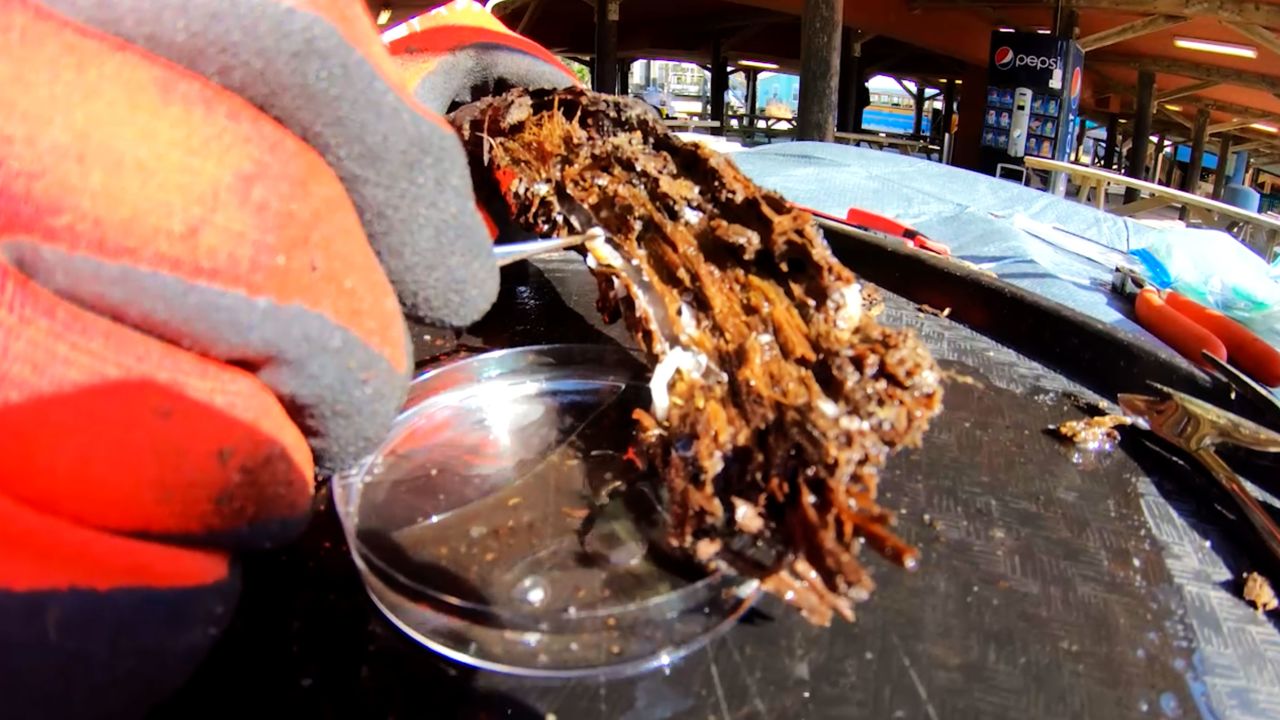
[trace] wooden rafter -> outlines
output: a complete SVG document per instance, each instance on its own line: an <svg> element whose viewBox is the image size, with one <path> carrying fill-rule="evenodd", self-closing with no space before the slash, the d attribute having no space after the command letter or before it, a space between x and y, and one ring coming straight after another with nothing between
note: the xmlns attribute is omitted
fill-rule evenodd
<svg viewBox="0 0 1280 720"><path fill-rule="evenodd" d="M1226 122L1209 125L1206 132L1211 135L1226 131L1235 130L1252 124L1257 121L1251 118L1238 118Z"/></svg>
<svg viewBox="0 0 1280 720"><path fill-rule="evenodd" d="M1161 73L1176 75L1224 84L1229 84L1256 89L1275 94L1280 94L1280 77L1187 61L1169 58L1122 55L1101 54L1089 56L1089 62L1096 64L1118 65L1135 69L1146 69Z"/></svg>
<svg viewBox="0 0 1280 720"><path fill-rule="evenodd" d="M533 21L540 13L546 4L545 0L532 0L527 11L524 14L516 30L517 33L524 34Z"/></svg>
<svg viewBox="0 0 1280 720"><path fill-rule="evenodd" d="M1166 108L1161 107L1157 109L1158 113L1178 123L1184 127L1188 128L1192 127L1193 121L1176 112L1170 110Z"/></svg>
<svg viewBox="0 0 1280 720"><path fill-rule="evenodd" d="M1278 141L1269 141L1259 139L1261 140L1253 140L1233 146L1233 151L1248 151L1266 148L1276 145Z"/></svg>
<svg viewBox="0 0 1280 720"><path fill-rule="evenodd" d="M504 17L521 8L528 5L533 4L537 0L505 0L492 8L492 13L499 18Z"/></svg>
<svg viewBox="0 0 1280 720"><path fill-rule="evenodd" d="M1064 9L1088 10L1102 10L1135 15L1173 15L1185 17L1207 17L1219 20L1247 23L1265 27L1280 28L1280 5L1244 0L907 0L908 7L915 9L968 9L980 7L998 8L1041 9L1054 9L1059 1Z"/></svg>
<svg viewBox="0 0 1280 720"><path fill-rule="evenodd" d="M1223 23L1250 40L1276 54L1280 54L1280 37L1266 28L1253 24L1230 21L1224 21Z"/></svg>
<svg viewBox="0 0 1280 720"><path fill-rule="evenodd" d="M1270 151L1280 150L1280 138L1275 134L1259 131L1248 130L1247 128L1235 133L1236 139L1242 143L1233 147L1234 150L1244 150L1266 148Z"/></svg>
<svg viewBox="0 0 1280 720"><path fill-rule="evenodd" d="M1081 38L1078 42L1086 52L1173 27L1187 22L1189 18L1181 16L1165 15L1155 15L1127 23Z"/></svg>
<svg viewBox="0 0 1280 720"><path fill-rule="evenodd" d="M855 31L851 40L851 51L854 56L860 57L864 44L878 37L876 33L871 33L861 30Z"/></svg>
<svg viewBox="0 0 1280 720"><path fill-rule="evenodd" d="M1156 98L1156 102L1163 102L1194 94L1217 86L1219 83L1208 80L1203 80L1179 88L1157 93Z"/></svg>
<svg viewBox="0 0 1280 720"><path fill-rule="evenodd" d="M1249 119L1253 121L1264 121L1277 122L1277 116L1258 109L1234 103L1197 96L1184 98L1185 103L1195 106L1202 106L1210 109L1229 114L1242 119Z"/></svg>
<svg viewBox="0 0 1280 720"><path fill-rule="evenodd" d="M1225 129L1242 128L1254 123L1262 122L1280 126L1280 115L1270 113L1246 106L1199 96L1185 96L1179 100L1179 104L1194 108L1203 108L1228 114L1234 116L1231 122L1218 123L1220 127L1210 132L1220 132ZM1190 128L1191 121L1179 113L1158 105L1156 109L1159 113ZM1116 91L1132 96L1136 91L1131 87L1117 86ZM1280 143L1280 136L1276 136L1276 141ZM1261 135L1257 139L1267 139Z"/></svg>

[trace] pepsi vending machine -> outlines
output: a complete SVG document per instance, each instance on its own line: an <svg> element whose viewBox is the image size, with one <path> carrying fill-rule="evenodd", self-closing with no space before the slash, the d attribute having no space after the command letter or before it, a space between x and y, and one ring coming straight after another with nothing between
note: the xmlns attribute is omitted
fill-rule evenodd
<svg viewBox="0 0 1280 720"><path fill-rule="evenodd" d="M1082 68L1084 53L1076 42L1038 33L1010 33L992 32L981 155L983 172L999 176L999 165L1023 166L1023 157L1034 156L1065 161L1072 154L1077 130Z"/></svg>

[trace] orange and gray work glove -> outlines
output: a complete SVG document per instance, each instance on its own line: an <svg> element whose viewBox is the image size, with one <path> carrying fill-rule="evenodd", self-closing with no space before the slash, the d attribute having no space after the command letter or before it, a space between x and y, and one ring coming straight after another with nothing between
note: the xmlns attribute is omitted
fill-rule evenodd
<svg viewBox="0 0 1280 720"><path fill-rule="evenodd" d="M0 698L13 717L129 716L172 689L190 672L230 614L238 587L231 552L286 541L306 523L316 467L339 468L375 447L402 401L411 369L402 311L451 325L473 322L490 306L498 280L461 145L444 120L417 101L382 44L361 0L0 0L0 546ZM542 53L486 25L485 41L551 63ZM468 37L470 26L462 25L440 37Z"/></svg>

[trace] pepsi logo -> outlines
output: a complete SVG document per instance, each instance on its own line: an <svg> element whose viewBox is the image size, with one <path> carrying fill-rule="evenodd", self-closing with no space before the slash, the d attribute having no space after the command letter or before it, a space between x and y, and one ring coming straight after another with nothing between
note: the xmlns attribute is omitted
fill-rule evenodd
<svg viewBox="0 0 1280 720"><path fill-rule="evenodd" d="M1070 93L1073 98L1079 95L1081 90L1082 77L1081 76L1081 69L1078 67L1073 70L1071 81Z"/></svg>
<svg viewBox="0 0 1280 720"><path fill-rule="evenodd" d="M1014 51L1009 46L1004 46L997 49L994 56L994 62L997 68L1002 70L1007 69L1013 64L1015 57Z"/></svg>

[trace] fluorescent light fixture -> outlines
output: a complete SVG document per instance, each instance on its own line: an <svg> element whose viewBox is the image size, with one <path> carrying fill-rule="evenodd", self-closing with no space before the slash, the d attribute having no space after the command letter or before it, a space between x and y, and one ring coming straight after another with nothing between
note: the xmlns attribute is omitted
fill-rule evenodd
<svg viewBox="0 0 1280 720"><path fill-rule="evenodd" d="M744 67L771 70L775 70L780 67L778 64L764 61L752 60L739 60L735 64L740 67Z"/></svg>
<svg viewBox="0 0 1280 720"><path fill-rule="evenodd" d="M1256 47L1196 38L1176 36L1173 43L1176 47L1191 50L1254 59L1259 55Z"/></svg>
<svg viewBox="0 0 1280 720"><path fill-rule="evenodd" d="M1170 111L1179 112L1183 110L1182 106L1174 104L1164 104L1163 107Z"/></svg>
<svg viewBox="0 0 1280 720"><path fill-rule="evenodd" d="M1042 34L1046 35L1051 33L1051 30L1047 28L1036 28L1035 31L1038 34Z"/></svg>
<svg viewBox="0 0 1280 720"><path fill-rule="evenodd" d="M1249 125L1250 128L1272 133L1280 132L1280 128L1275 127L1277 126L1261 123L1254 123Z"/></svg>
<svg viewBox="0 0 1280 720"><path fill-rule="evenodd" d="M378 26L383 26L387 24L391 18L392 12L390 7L384 5L380 10L377 16L376 21Z"/></svg>
<svg viewBox="0 0 1280 720"><path fill-rule="evenodd" d="M1015 32L1015 28L1007 26L1002 26L997 28L998 32L1005 33L1011 33Z"/></svg>

